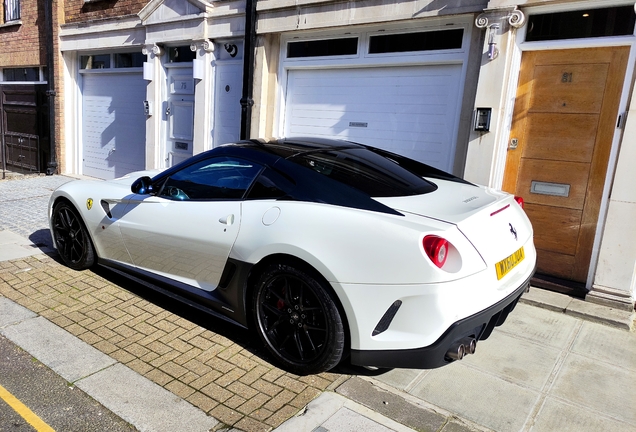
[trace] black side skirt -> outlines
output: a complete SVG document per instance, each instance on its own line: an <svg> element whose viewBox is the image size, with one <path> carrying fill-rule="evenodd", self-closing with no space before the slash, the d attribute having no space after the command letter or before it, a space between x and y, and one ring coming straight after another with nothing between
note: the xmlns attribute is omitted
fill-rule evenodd
<svg viewBox="0 0 636 432"><path fill-rule="evenodd" d="M252 265L240 261L229 259L226 268L231 264L234 268L231 272L224 271L220 286L212 291L206 291L175 280L171 279L122 263L100 258L99 264L125 277L190 306L211 314L240 327L247 328L248 322L245 304L245 284Z"/></svg>

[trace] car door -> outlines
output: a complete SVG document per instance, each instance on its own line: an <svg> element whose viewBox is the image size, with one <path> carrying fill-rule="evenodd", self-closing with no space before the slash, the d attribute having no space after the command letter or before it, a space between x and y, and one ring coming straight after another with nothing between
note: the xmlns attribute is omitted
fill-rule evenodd
<svg viewBox="0 0 636 432"><path fill-rule="evenodd" d="M230 251L239 232L241 221L241 206L243 195L262 168L258 165L242 159L225 156L218 156L203 160L187 166L155 184L155 193L148 195L133 195L120 222L122 236L135 267L209 291L214 290L218 284Z"/></svg>

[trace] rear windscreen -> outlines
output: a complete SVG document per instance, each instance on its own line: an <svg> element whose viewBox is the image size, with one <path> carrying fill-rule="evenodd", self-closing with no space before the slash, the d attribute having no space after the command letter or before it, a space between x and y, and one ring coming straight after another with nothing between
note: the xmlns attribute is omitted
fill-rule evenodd
<svg viewBox="0 0 636 432"><path fill-rule="evenodd" d="M288 160L310 169L331 179L359 190L372 197L408 196L428 193L438 189L435 185L399 165L395 161L364 148L343 148L331 150L322 150L305 152L292 156Z"/></svg>

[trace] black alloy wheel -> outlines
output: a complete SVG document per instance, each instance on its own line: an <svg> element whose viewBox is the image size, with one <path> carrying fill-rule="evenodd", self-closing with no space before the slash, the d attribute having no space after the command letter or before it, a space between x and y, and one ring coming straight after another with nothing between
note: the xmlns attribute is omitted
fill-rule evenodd
<svg viewBox="0 0 636 432"><path fill-rule="evenodd" d="M81 270L89 268L95 264L95 251L88 233L80 217L74 207L66 202L63 201L55 205L52 217L52 222L54 238L58 252L64 263L69 267L76 270Z"/></svg>
<svg viewBox="0 0 636 432"><path fill-rule="evenodd" d="M292 266L280 264L269 267L261 276L253 298L253 312L259 335L269 351L281 364L286 370L299 375L313 374L323 372L336 366L342 358L345 342L344 326L337 308L321 281L305 272Z"/></svg>

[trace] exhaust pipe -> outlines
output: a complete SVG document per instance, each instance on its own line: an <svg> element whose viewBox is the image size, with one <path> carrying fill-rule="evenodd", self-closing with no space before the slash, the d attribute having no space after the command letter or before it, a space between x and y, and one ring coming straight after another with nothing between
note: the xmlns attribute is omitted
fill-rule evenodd
<svg viewBox="0 0 636 432"><path fill-rule="evenodd" d="M466 337L454 342L451 346L447 351L445 357L451 360L462 360L464 356L470 354L474 354L476 349L476 340L470 337Z"/></svg>
<svg viewBox="0 0 636 432"><path fill-rule="evenodd" d="M465 346L459 341L455 341L451 346L446 353L446 357L452 360L462 360L465 354Z"/></svg>
<svg viewBox="0 0 636 432"><path fill-rule="evenodd" d="M460 340L460 344L461 342L465 347L465 354L474 354L476 349L476 341L474 338L468 337Z"/></svg>

